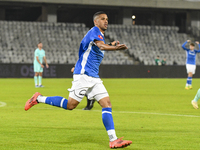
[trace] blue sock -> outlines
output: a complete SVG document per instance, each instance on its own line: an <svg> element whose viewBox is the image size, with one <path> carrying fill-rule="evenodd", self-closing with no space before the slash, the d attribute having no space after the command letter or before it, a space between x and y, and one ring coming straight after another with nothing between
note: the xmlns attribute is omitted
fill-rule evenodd
<svg viewBox="0 0 200 150"><path fill-rule="evenodd" d="M189 79L188 84L191 85L192 85L192 77L188 77L188 81Z"/></svg>
<svg viewBox="0 0 200 150"><path fill-rule="evenodd" d="M188 77L187 80L187 85L191 85L192 83L192 77Z"/></svg>
<svg viewBox="0 0 200 150"><path fill-rule="evenodd" d="M68 100L62 97L58 96L55 96L51 97L47 97L45 101L45 103L50 105L60 107L66 109L67 109L67 106Z"/></svg>
<svg viewBox="0 0 200 150"><path fill-rule="evenodd" d="M113 141L117 139L117 137L115 131L113 119L112 114L112 109L110 108L102 108L102 120L105 127L107 131L110 141Z"/></svg>
<svg viewBox="0 0 200 150"><path fill-rule="evenodd" d="M102 117L103 123L107 131L113 129L114 129L114 124L112 114L112 109L110 108L102 108Z"/></svg>

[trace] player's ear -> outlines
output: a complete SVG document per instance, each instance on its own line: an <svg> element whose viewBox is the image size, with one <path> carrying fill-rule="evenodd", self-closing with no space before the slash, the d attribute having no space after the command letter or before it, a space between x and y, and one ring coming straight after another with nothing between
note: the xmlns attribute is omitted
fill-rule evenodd
<svg viewBox="0 0 200 150"><path fill-rule="evenodd" d="M95 19L94 21L94 25L97 25L97 21Z"/></svg>

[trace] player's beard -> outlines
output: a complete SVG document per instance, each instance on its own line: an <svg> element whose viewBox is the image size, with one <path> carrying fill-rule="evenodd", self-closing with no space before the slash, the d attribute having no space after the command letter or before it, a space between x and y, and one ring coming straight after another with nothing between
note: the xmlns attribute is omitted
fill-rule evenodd
<svg viewBox="0 0 200 150"><path fill-rule="evenodd" d="M100 29L104 30L102 31L106 31L108 29L104 27Z"/></svg>

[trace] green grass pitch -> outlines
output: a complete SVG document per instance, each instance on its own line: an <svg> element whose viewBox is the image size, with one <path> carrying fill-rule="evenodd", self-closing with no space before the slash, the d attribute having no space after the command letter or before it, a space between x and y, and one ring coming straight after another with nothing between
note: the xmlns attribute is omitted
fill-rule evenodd
<svg viewBox="0 0 200 150"><path fill-rule="evenodd" d="M67 89L71 87L71 83L72 79L43 79L44 88L35 88L33 79L0 79L0 150L106 150L110 149L107 133L103 125L101 115L101 108L95 101L94 108L90 111L83 111L82 109L86 104L85 97L75 110L70 111L44 104L38 104L26 112L24 109L25 102L37 91L46 96L62 96L68 99L68 93ZM102 79L109 93L113 109L113 115L117 136L120 137L124 136L125 140L132 140L133 144L125 149L130 150L196 150L200 148L200 110L196 110L192 107L191 102L200 86L200 79L193 79L193 90L184 90L186 79ZM6 102L6 106L2 105Z"/></svg>

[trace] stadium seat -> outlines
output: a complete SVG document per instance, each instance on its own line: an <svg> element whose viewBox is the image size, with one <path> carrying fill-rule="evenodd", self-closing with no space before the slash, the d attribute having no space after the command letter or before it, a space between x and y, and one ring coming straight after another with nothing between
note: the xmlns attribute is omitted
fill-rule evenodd
<svg viewBox="0 0 200 150"><path fill-rule="evenodd" d="M46 52L47 59L48 63L68 64L72 64L76 63L78 56L78 52L80 43L83 37L89 29L84 24L80 23L59 23L37 22L4 21L0 21L0 37L1 41L0 46L0 63L32 63L33 59L34 51L37 47L38 42L41 41L44 47L43 47ZM173 65L174 60L179 65L184 65L185 61L185 51L181 47L182 43L188 38L186 34L178 33L178 27L174 26L156 26L134 25L122 25L110 24L108 29L105 35L107 40L110 41L117 40L127 45L129 50L124 51L106 52L102 64L123 64L130 65L138 63L143 63L145 65L155 65L154 60L158 54L161 59L166 58L167 60L167 65ZM195 27L190 30L194 31L198 31ZM200 32L195 32L199 34Z"/></svg>

